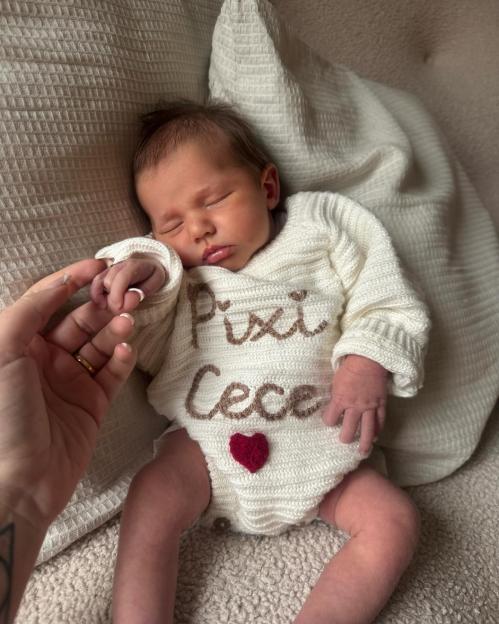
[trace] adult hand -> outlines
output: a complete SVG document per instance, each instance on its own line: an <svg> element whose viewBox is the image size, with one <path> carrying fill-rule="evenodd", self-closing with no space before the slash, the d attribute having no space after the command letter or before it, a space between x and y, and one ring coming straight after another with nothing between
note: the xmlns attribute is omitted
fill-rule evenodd
<svg viewBox="0 0 499 624"><path fill-rule="evenodd" d="M129 315L117 317L89 302L74 310L47 333L42 333L51 316L79 289L90 282L105 266L104 261L86 260L72 265L34 285L15 303L0 314L0 503L3 508L36 527L45 529L66 504L88 464L95 445L99 425L111 401L133 369L135 357L129 346L121 343L133 332L132 320ZM72 356L80 352L91 366L91 372Z"/></svg>
<svg viewBox="0 0 499 624"><path fill-rule="evenodd" d="M69 499L88 464L96 442L98 427L111 401L130 373L135 363L134 352L123 342L132 332L132 318L128 315L113 318L110 313L99 309L91 302L80 306L45 334L44 329L51 316L80 288L91 281L103 268L103 261L87 260L70 266L36 284L15 303L0 313L0 622L12 622L48 526ZM74 353L81 354L80 362L75 359Z"/></svg>

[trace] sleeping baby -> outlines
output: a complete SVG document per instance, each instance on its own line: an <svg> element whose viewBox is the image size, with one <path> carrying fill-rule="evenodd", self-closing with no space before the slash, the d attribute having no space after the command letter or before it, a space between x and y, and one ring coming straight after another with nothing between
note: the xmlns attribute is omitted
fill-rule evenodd
<svg viewBox="0 0 499 624"><path fill-rule="evenodd" d="M177 102L146 115L133 163L135 196L151 222L151 235L119 242L100 250L96 257L108 259L108 268L94 279L90 294L97 305L117 313L134 313L139 366L154 377L147 394L153 407L172 422L157 445L155 458L134 477L123 511L114 587L113 612L114 622L172 623L181 534L198 520L220 531L232 530L261 535L274 535L318 518L346 532L351 538L326 566L295 621L299 623L370 623L386 602L413 555L418 537L418 514L409 496L364 462L384 424L387 392L400 397L413 397L423 382L423 362L429 328L427 309L403 275L389 236L375 217L350 199L333 193L303 192L281 200L279 173L245 121L226 105Z"/></svg>

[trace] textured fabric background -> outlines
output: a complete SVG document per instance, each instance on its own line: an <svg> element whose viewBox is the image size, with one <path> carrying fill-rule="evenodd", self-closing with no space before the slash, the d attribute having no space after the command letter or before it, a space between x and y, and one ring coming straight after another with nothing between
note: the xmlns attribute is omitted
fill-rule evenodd
<svg viewBox="0 0 499 624"><path fill-rule="evenodd" d="M202 99L207 93L207 72L212 30L221 3L217 0L111 0L9 1L0 2L0 306L10 303L38 278L76 260L91 256L105 244L130 235L145 233L146 224L130 201L129 164L138 126L137 115L150 109L159 98L184 97ZM164 419L157 418L145 400L144 379L136 372L103 424L96 453L89 471L65 511L51 528L39 558L45 559L115 514L120 509L130 478L141 464L152 456L152 441L165 427Z"/></svg>
<svg viewBox="0 0 499 624"><path fill-rule="evenodd" d="M89 256L106 243L134 232L144 232L145 224L129 201L129 163L136 136L138 114L148 109L160 98L180 97L203 98L206 93L206 76L211 34L220 3L214 0L192 2L151 0L119 0L104 2L97 0L62 0L57 2L23 1L2 1L0 51L2 88L0 94L0 161L2 244L0 251L0 302L6 304L19 295L37 278L69 261Z"/></svg>
<svg viewBox="0 0 499 624"><path fill-rule="evenodd" d="M499 152L497 145L499 134L499 81L497 77L497 62L499 58L499 3L495 0L476 0L469 2L458 0L379 0L368 2L364 0L316 0L306 3L301 0L271 0L284 20L315 50L331 63L343 64L363 76L390 86L401 88L415 94L429 109L465 168L499 231Z"/></svg>

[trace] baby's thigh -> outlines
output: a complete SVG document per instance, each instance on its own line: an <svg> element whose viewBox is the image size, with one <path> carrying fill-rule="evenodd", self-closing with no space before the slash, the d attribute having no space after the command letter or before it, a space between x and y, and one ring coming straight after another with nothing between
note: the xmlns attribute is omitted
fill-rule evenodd
<svg viewBox="0 0 499 624"><path fill-rule="evenodd" d="M377 534L378 538L383 534L399 535L402 540L412 543L417 541L419 530L419 512L411 499L405 492L368 466L362 466L346 476L339 486L326 495L319 508L319 516L325 521L338 527L352 536L367 532Z"/></svg>
<svg viewBox="0 0 499 624"><path fill-rule="evenodd" d="M130 489L129 496L148 504L154 512L165 521L168 517L178 523L181 530L187 528L195 522L208 506L211 494L209 474L205 459L199 445L189 437L184 428L165 435L161 443L161 447L155 458L149 463L135 476Z"/></svg>

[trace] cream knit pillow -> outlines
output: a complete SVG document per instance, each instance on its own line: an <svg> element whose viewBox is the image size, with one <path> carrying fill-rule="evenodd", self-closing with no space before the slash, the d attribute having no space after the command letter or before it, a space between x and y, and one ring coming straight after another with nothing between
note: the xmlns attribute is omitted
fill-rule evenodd
<svg viewBox="0 0 499 624"><path fill-rule="evenodd" d="M0 133L0 305L7 305L38 278L68 263L93 254L106 243L145 232L146 224L130 202L129 162L136 135L138 114L151 108L159 98L186 97L200 100L206 96L208 61L212 31L220 6L220 0L28 0L2 3L0 26ZM49 531L40 559L46 559L114 514L121 506L131 474L150 456L151 441L164 427L164 420L156 417L146 402L143 378L135 374L104 424L93 464L65 511Z"/></svg>
<svg viewBox="0 0 499 624"><path fill-rule="evenodd" d="M233 103L252 123L277 162L289 190L333 190L350 196L371 210L385 224L408 271L429 302L433 323L423 391L414 399L392 399L389 422L380 442L385 452L390 473L401 484L418 484L441 478L459 467L472 453L495 402L499 387L499 252L492 222L458 163L449 154L443 138L414 96L361 79L344 67L332 65L323 60L285 28L267 0L225 0L214 34L210 71L211 96Z"/></svg>

